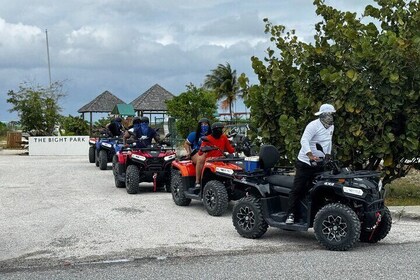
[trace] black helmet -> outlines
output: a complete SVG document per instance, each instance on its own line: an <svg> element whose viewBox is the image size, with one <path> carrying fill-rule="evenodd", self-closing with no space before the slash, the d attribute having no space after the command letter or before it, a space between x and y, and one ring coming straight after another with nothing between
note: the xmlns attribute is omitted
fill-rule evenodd
<svg viewBox="0 0 420 280"><path fill-rule="evenodd" d="M220 122L214 122L216 123L212 124L211 129L212 127L212 130L219 128L221 129L224 128L224 124Z"/></svg>
<svg viewBox="0 0 420 280"><path fill-rule="evenodd" d="M210 120L206 118L201 118L199 121L200 125L201 123L205 123L210 124Z"/></svg>
<svg viewBox="0 0 420 280"><path fill-rule="evenodd" d="M140 118L140 122L143 123L149 123L149 118L144 116Z"/></svg>
<svg viewBox="0 0 420 280"><path fill-rule="evenodd" d="M134 117L132 120L132 124L134 125L135 124L139 124L140 122L140 118L138 117Z"/></svg>

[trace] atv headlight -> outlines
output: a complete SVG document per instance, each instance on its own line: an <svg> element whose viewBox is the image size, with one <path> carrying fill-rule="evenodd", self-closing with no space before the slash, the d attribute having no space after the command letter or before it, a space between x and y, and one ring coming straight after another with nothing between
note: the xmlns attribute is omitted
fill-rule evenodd
<svg viewBox="0 0 420 280"><path fill-rule="evenodd" d="M343 187L343 192L350 194L361 196L363 195L363 190L355 188L349 187Z"/></svg>
<svg viewBox="0 0 420 280"><path fill-rule="evenodd" d="M132 154L132 158L135 159L142 161L146 161L146 157L140 155L134 154Z"/></svg>
<svg viewBox="0 0 420 280"><path fill-rule="evenodd" d="M173 155L165 156L164 159L166 161L168 161L173 159L177 156L174 154Z"/></svg>
<svg viewBox="0 0 420 280"><path fill-rule="evenodd" d="M224 168L220 167L216 167L216 172L218 172L230 175L234 174L234 171L231 169Z"/></svg>
<svg viewBox="0 0 420 280"><path fill-rule="evenodd" d="M109 143L101 143L102 146L110 148L113 146Z"/></svg>

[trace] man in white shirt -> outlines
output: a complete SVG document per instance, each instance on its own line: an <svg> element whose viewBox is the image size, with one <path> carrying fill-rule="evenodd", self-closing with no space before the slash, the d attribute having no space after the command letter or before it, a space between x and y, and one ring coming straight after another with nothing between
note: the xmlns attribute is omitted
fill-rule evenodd
<svg viewBox="0 0 420 280"><path fill-rule="evenodd" d="M305 196L316 173L323 170L315 164L319 158L325 155L315 147L317 143L321 145L325 154L330 156L332 148L332 138L334 129L333 120L333 115L336 111L333 105L327 104L323 104L315 115L320 117L319 118L310 122L306 127L300 141L301 147L296 164L296 173L294 181L294 186L290 193L289 202L289 207L288 216L286 220L286 224L293 224L295 221L296 214L298 214L298 204L300 199Z"/></svg>

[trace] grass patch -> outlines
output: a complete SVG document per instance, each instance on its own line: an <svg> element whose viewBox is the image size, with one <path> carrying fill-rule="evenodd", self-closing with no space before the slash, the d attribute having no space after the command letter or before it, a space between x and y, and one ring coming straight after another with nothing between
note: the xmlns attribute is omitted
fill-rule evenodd
<svg viewBox="0 0 420 280"><path fill-rule="evenodd" d="M394 181L386 186L386 197L385 201L386 205L393 206L405 206L420 205L420 170L412 170L406 177L400 178Z"/></svg>

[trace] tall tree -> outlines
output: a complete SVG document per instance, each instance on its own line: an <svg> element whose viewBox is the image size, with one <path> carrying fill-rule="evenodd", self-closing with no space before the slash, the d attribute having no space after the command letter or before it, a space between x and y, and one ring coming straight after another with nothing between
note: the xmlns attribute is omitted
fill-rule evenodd
<svg viewBox="0 0 420 280"><path fill-rule="evenodd" d="M217 100L213 92L210 92L202 88L198 88L192 84L186 86L187 90L179 95L170 100L166 101L168 111L168 115L175 118L177 131L180 137L185 138L187 137L188 133L195 130L199 119L204 117L212 119L217 111Z"/></svg>
<svg viewBox="0 0 420 280"><path fill-rule="evenodd" d="M27 131L36 131L38 135L52 135L56 124L58 124L61 108L59 105L59 101L64 95L62 82L55 82L49 87L35 86L27 82L23 82L19 87L19 90L16 92L11 89L8 93L8 97L7 102L14 106L8 112L17 112L19 117L22 128Z"/></svg>
<svg viewBox="0 0 420 280"><path fill-rule="evenodd" d="M88 135L89 133L89 124L87 121L80 117L74 117L70 115L67 116L69 117L62 116L60 121L61 125L61 127L64 131L66 136L77 135Z"/></svg>
<svg viewBox="0 0 420 280"><path fill-rule="evenodd" d="M218 99L223 101L221 102L222 109L229 109L230 119L231 121L233 118L232 113L232 109L234 102L237 98L238 93L240 92L240 88L237 79L236 70L232 70L230 64L226 63L227 65L219 64L216 69L211 70L211 74L206 75L206 78L204 82L204 87L215 92Z"/></svg>
<svg viewBox="0 0 420 280"><path fill-rule="evenodd" d="M247 77L241 76L239 80L245 91L245 104L251 108L251 113L265 141L273 143L283 151L286 160L295 160L299 147L299 139L307 122L314 118L313 114L323 102L333 103L337 110L335 125L334 141L337 145L337 157L345 163L365 169L376 169L383 162L385 183L405 175L412 165L411 159L420 157L420 72L418 71L420 63L420 8L418 1L390 0L375 0L378 6L366 5L363 17L359 19L355 13L343 12L324 4L323 0L315 0L316 12L323 20L315 25L314 44L299 41L293 30L287 32L284 26L271 24L266 18L266 33L269 33L276 48L268 48L267 55L264 61L252 56L252 66L259 79L260 85L249 85Z"/></svg>

